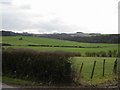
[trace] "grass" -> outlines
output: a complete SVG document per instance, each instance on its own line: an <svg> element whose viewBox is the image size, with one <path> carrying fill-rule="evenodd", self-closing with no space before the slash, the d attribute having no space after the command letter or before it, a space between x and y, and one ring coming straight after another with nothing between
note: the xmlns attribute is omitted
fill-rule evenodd
<svg viewBox="0 0 120 90"><path fill-rule="evenodd" d="M13 78L8 77L4 76L1 78L3 79L3 83L5 83L11 85L22 85L20 86L31 84L33 83L29 81L29 82L24 80Z"/></svg>
<svg viewBox="0 0 120 90"><path fill-rule="evenodd" d="M71 60L72 64L72 68L74 72L75 71L76 76L78 77L80 68L82 63L84 64L83 67L81 75L77 82L84 84L83 83L91 84L95 85L93 84L100 84L105 82L114 80L116 76L117 75L114 75L113 71L113 67L115 59L116 58L108 58L92 57L76 57ZM93 79L91 79L91 74L94 62L95 61L96 61L96 65L94 73ZM103 62L104 58L106 60L105 67L105 74L104 78L102 75L103 69ZM77 78L74 79L77 80Z"/></svg>
<svg viewBox="0 0 120 90"><path fill-rule="evenodd" d="M41 84L39 83L34 82L25 80L17 79L18 78L13 78L5 76L3 76L2 79L2 83L3 83L14 86L35 86L39 85L39 87L42 83Z"/></svg>
<svg viewBox="0 0 120 90"><path fill-rule="evenodd" d="M7 43L17 45L23 45L34 44L38 44L53 45L67 45L82 46L86 46L87 48L87 46L91 47L100 46L107 47L105 46L109 47L112 47L117 45L115 44L105 44L101 43L103 44L97 43L99 44L93 43L81 43L72 41L62 40L57 39L43 38L38 37L24 36L2 36L2 41L3 43ZM22 39L24 40L19 40L20 37L24 38Z"/></svg>
<svg viewBox="0 0 120 90"><path fill-rule="evenodd" d="M89 51L90 52L96 52L103 51L108 52L110 50L118 50L118 45L116 44L111 44L95 43L83 43L71 41L61 40L56 39L44 38L35 37L27 36L3 36L2 39L2 43L6 43L14 45L15 46L3 46L6 48L10 47L15 48L30 48L35 50L44 51L61 51L72 52L76 52L81 53L84 57L84 53ZM96 47L98 46L102 48L70 48L66 47L68 48L64 47L48 47L32 46L27 46L28 44L39 45L52 45L67 46L76 46L91 47ZM19 40L20 37L24 38L22 39L24 40Z"/></svg>

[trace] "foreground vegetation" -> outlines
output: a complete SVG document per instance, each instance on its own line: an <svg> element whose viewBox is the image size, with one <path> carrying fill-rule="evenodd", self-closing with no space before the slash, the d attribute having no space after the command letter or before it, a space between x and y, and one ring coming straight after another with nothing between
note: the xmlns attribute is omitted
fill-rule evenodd
<svg viewBox="0 0 120 90"><path fill-rule="evenodd" d="M104 83L116 81L116 79L117 75L113 72L114 68L114 65L116 58L112 58L86 57L78 57L79 55L78 53L74 53L58 52L40 52L32 50L26 49L10 49L12 48L3 50L3 63L2 61L3 69L3 76L5 76L13 78L26 80L32 82L36 82L36 84L40 85L69 85L73 84L78 85L96 85ZM94 62L95 61L97 62L94 74L92 79L91 77L92 69ZM106 60L105 65L105 69L104 76L102 75L103 71L103 60ZM79 73L81 66L81 65L83 62L83 69ZM10 83L9 81L8 83ZM29 86L29 83L28 84Z"/></svg>

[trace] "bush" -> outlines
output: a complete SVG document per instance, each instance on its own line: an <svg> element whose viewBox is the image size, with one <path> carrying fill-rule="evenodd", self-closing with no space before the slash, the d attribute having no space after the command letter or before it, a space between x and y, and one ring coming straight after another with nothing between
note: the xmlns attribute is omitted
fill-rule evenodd
<svg viewBox="0 0 120 90"><path fill-rule="evenodd" d="M22 36L21 38L20 36L19 40L23 40Z"/></svg>
<svg viewBox="0 0 120 90"><path fill-rule="evenodd" d="M96 57L97 56L96 52L85 52L85 56L90 57Z"/></svg>
<svg viewBox="0 0 120 90"><path fill-rule="evenodd" d="M107 57L107 55L105 51L100 51L99 54L100 57Z"/></svg>
<svg viewBox="0 0 120 90"><path fill-rule="evenodd" d="M11 44L5 43L0 43L0 46L13 46Z"/></svg>
<svg viewBox="0 0 120 90"><path fill-rule="evenodd" d="M62 83L62 84L66 83L70 83L72 81L71 72L71 63L69 62L69 58L72 56L77 55L73 53L57 52L40 52L28 49L5 49L7 50L3 50L3 59L2 63L3 67L3 75L11 76L12 77L19 78L23 79L30 80L38 82L41 82L53 84L57 84Z"/></svg>
<svg viewBox="0 0 120 90"><path fill-rule="evenodd" d="M110 49L108 52L108 57L112 57L112 51Z"/></svg>

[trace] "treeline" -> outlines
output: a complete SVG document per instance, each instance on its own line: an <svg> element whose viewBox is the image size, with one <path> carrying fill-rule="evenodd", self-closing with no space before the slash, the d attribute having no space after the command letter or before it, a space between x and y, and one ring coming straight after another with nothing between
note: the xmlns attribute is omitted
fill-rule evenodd
<svg viewBox="0 0 120 90"><path fill-rule="evenodd" d="M0 31L0 35L5 36L14 36L18 34L11 31Z"/></svg>
<svg viewBox="0 0 120 90"><path fill-rule="evenodd" d="M48 85L55 84L61 84L65 85L66 84L70 84L72 82L71 69L71 64L69 60L70 58L74 56L78 56L79 55L74 53L60 52L41 52L28 49L15 49L10 48L6 49L3 49L2 52L2 69L3 73L2 74L3 76L7 76L15 78L21 78L19 79L29 80L35 82L46 84L50 84Z"/></svg>
<svg viewBox="0 0 120 90"><path fill-rule="evenodd" d="M40 37L43 37L52 38L64 40L74 41L88 43L109 43L118 44L119 43L120 45L120 34L114 34L102 35L94 36L86 37L76 36L72 36L68 34L47 34Z"/></svg>
<svg viewBox="0 0 120 90"><path fill-rule="evenodd" d="M27 33L17 33L10 31L0 31L0 36L14 36L18 35L29 36L33 36L33 34Z"/></svg>

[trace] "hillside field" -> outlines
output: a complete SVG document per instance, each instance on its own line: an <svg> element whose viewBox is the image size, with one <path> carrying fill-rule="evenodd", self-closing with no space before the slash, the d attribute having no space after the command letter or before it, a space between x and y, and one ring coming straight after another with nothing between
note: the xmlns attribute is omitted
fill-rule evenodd
<svg viewBox="0 0 120 90"><path fill-rule="evenodd" d="M103 51L108 52L110 50L118 50L118 45L116 44L111 44L95 43L82 43L70 41L62 40L55 39L43 38L35 37L25 36L3 36L2 39L2 43L5 43L13 45L14 46L5 46L7 49L7 47L20 48L29 48L42 51L63 51L72 52L76 52L80 53L84 55L85 52L96 52ZM67 47L48 47L32 46L27 46L30 45L51 45L66 46L80 46L85 48L79 48L69 47L65 48ZM23 40L19 40L20 37L22 37Z"/></svg>

